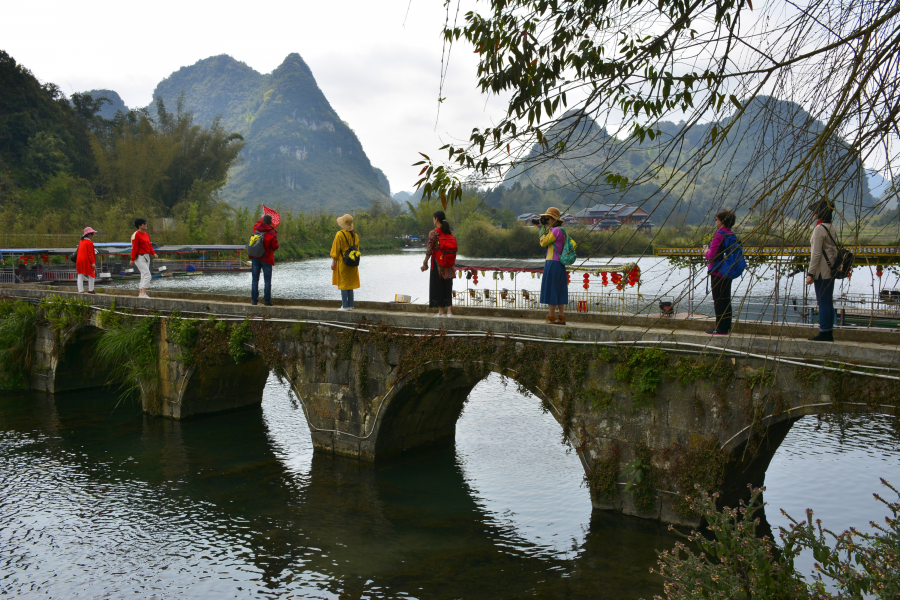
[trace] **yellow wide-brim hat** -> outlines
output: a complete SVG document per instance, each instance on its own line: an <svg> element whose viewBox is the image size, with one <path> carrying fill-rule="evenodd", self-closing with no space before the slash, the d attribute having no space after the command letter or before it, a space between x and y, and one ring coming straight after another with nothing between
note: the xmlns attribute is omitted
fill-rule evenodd
<svg viewBox="0 0 900 600"><path fill-rule="evenodd" d="M343 230L348 231L353 231L353 218L351 214L346 214L336 219L337 223Z"/></svg>
<svg viewBox="0 0 900 600"><path fill-rule="evenodd" d="M550 207L540 216L544 217L550 217L557 221L561 221L561 214L559 210L555 207Z"/></svg>

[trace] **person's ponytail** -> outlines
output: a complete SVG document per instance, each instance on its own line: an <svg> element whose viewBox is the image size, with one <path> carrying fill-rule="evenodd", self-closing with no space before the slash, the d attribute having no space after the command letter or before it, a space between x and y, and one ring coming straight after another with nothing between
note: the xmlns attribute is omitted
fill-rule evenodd
<svg viewBox="0 0 900 600"><path fill-rule="evenodd" d="M442 233L446 235L450 235L452 233L450 225L448 221L446 220L442 220L441 222L440 229Z"/></svg>

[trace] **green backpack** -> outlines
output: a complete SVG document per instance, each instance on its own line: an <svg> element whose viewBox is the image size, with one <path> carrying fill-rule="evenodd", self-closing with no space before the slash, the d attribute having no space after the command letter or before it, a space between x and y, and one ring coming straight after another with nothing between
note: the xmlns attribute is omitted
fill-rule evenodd
<svg viewBox="0 0 900 600"><path fill-rule="evenodd" d="M560 263L563 265L570 265L574 263L576 259L576 254L575 250L576 244L562 227L558 228L564 233L566 237L560 257Z"/></svg>

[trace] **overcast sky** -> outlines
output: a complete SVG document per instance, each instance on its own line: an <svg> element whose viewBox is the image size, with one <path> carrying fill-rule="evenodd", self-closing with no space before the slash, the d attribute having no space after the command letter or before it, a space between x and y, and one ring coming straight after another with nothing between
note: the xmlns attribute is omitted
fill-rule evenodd
<svg viewBox="0 0 900 600"><path fill-rule="evenodd" d="M452 54L439 121L436 125L442 41L440 35L445 16L442 0L346 0L277 2L217 2L189 0L142 3L31 0L5 3L4 17L0 22L0 47L33 72L41 81L56 83L66 94L93 89L115 89L130 108L149 105L156 83L180 68L214 55L228 54L265 74L274 70L290 52L298 52L311 68L320 87L340 117L354 129L373 165L386 171L393 192L412 189L418 170L409 165L417 160L417 151L432 153L445 141L467 137L473 126L482 126L491 115L502 115L502 103L495 98L489 101L477 92L476 62L471 47L460 45Z"/></svg>

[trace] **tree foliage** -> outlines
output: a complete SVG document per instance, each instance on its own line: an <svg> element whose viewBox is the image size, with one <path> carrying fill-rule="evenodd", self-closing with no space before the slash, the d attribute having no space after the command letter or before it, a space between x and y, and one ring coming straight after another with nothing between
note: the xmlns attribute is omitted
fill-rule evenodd
<svg viewBox="0 0 900 600"><path fill-rule="evenodd" d="M749 504L718 510L712 497L701 491L694 503L696 511L705 517L711 538L696 531L687 536L690 545L678 542L673 550L660 552L659 571L665 581L664 587L666 600L828 599L833 598L861 599L865 597L896 598L900 592L900 493L882 479L882 484L898 496L898 501L888 502L875 493L875 497L890 511L883 524L872 523L873 533L863 533L853 529L840 533L835 533L823 527L809 509L803 522L790 519L790 529L780 529L780 546L769 536L757 536L762 489L753 490ZM816 572L807 580L795 567L794 562L805 549L814 553Z"/></svg>
<svg viewBox="0 0 900 600"><path fill-rule="evenodd" d="M76 94L67 99L54 84L41 84L29 71L4 52L0 51L0 176L0 225L5 231L52 232L74 232L88 224L119 236L128 233L135 216L189 219L193 213L221 221L232 210L218 198L230 168L236 164L244 142L239 134L227 132L216 119L208 128L197 124L179 101L175 112L168 111L162 101L156 102L156 117L143 110L118 112L109 121L98 114L109 99Z"/></svg>
<svg viewBox="0 0 900 600"><path fill-rule="evenodd" d="M692 202L688 193L711 165L728 165L728 176L718 186L766 224L797 214L810 200L827 197L850 222L864 212L863 161L873 159L889 177L896 167L900 97L896 74L900 63L900 5L886 0L811 0L800 5L746 0L658 0L488 0L485 12L470 11L457 23L450 0L446 2L448 18L443 34L446 49L465 41L478 55L478 86L483 93L509 96L506 113L488 125L474 128L466 144L444 146L445 161L423 156L420 184L427 196L456 202L466 181L492 186L514 169L523 173L545 162L598 155L593 168L572 178L584 194L601 183L625 190L652 182L663 190L649 208L675 196L682 205ZM651 150L647 163L625 175L622 159L635 149ZM749 155L736 165L735 152L742 139L749 140ZM803 109L786 116L785 101Z"/></svg>
<svg viewBox="0 0 900 600"><path fill-rule="evenodd" d="M192 114L184 110L183 103L180 99L175 113L169 112L161 99L156 99L157 118L155 122L145 110L121 114L95 128L94 147L99 160L100 178L105 189L118 197L131 199L132 203L155 203L167 213L187 199L205 204L226 184L228 169L235 163L244 144L241 134L226 132L217 118L208 129L194 123Z"/></svg>

